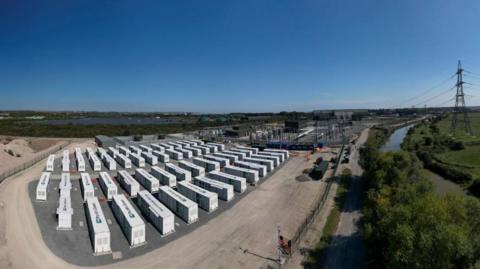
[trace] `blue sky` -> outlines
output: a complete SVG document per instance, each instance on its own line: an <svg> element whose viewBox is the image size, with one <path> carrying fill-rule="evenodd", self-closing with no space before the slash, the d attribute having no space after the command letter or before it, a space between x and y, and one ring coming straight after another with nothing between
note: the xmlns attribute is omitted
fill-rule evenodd
<svg viewBox="0 0 480 269"><path fill-rule="evenodd" d="M422 92L454 74L457 60L462 59L464 68L480 74L480 1L403 0L297 1L265 0L219 1L23 1L5 0L0 3L0 109L159 111L229 112L310 111L315 109L391 107ZM467 93L480 96L480 75L465 78L473 84L468 86ZM431 101L428 105L443 103L453 96L452 91ZM432 91L430 95L439 93L453 85L453 80ZM470 97L466 103L480 105L480 98ZM404 104L410 106L423 101L420 97Z"/></svg>

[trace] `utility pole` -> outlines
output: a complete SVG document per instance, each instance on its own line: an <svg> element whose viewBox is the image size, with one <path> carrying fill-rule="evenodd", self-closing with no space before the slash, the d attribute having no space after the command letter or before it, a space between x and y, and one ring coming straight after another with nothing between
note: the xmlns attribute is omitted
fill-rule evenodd
<svg viewBox="0 0 480 269"><path fill-rule="evenodd" d="M465 103L465 96L463 90L463 83L464 85L463 76L463 71L464 71L461 67L461 63L459 60L456 74L457 78L456 89L457 89L455 99L455 106L453 111L451 128L451 132L455 137L458 125L458 124L463 122L463 125L465 133L471 135L473 134L471 128L469 119Z"/></svg>

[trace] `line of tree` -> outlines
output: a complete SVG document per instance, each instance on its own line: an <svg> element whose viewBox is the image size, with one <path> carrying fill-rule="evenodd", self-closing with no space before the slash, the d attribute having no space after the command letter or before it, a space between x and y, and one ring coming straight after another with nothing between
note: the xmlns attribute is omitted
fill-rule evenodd
<svg viewBox="0 0 480 269"><path fill-rule="evenodd" d="M431 183L421 175L421 164L415 154L403 151L382 153L378 151L378 143L367 143L365 148L361 150L362 162L364 169L365 190L363 210L364 216L362 220L365 240L367 247L367 263L369 268L480 268L480 203L478 199L470 197L449 195L441 196L435 194Z"/></svg>

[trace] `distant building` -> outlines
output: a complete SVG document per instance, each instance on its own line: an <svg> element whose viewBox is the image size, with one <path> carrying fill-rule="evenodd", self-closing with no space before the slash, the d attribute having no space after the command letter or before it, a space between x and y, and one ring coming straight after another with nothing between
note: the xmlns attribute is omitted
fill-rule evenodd
<svg viewBox="0 0 480 269"><path fill-rule="evenodd" d="M95 142L97 145L97 146L106 148L109 147L114 147L117 143L113 138L108 136L102 135L99 135L95 136Z"/></svg>

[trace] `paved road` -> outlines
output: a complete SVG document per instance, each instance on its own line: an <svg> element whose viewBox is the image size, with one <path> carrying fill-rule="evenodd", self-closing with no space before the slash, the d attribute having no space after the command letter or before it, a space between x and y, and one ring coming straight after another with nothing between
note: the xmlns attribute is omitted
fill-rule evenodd
<svg viewBox="0 0 480 269"><path fill-rule="evenodd" d="M359 221L361 217L361 211L362 182L361 177L363 170L358 164L359 158L359 147L364 144L368 136L368 129L361 132L361 134L355 145L352 149L349 168L351 169L352 173L351 189L346 198L345 204L340 217L340 221L334 238L326 251L326 256L324 268L363 268L364 260L364 251L363 240L359 226Z"/></svg>

